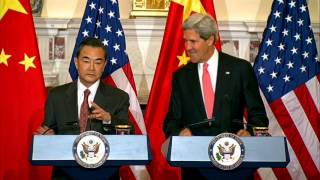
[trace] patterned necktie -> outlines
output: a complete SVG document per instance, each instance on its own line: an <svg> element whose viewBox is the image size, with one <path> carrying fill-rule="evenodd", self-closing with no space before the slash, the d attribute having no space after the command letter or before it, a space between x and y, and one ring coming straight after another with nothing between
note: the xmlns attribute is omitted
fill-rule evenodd
<svg viewBox="0 0 320 180"><path fill-rule="evenodd" d="M209 64L205 63L203 65L203 74L202 78L203 92L205 102L205 106L207 114L207 118L210 119L212 118L213 111L214 99L214 92L212 87L210 75L208 69L208 65Z"/></svg>
<svg viewBox="0 0 320 180"><path fill-rule="evenodd" d="M86 129L87 122L88 118L89 110L88 97L90 93L90 90L88 89L87 88L84 92L84 99L81 106L80 111L80 133L84 132Z"/></svg>

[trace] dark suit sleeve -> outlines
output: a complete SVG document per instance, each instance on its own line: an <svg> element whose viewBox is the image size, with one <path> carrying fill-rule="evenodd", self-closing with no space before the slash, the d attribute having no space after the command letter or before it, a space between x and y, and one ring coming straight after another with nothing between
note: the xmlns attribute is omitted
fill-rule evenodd
<svg viewBox="0 0 320 180"><path fill-rule="evenodd" d="M115 110L112 112L111 113L111 124L114 125L118 125L129 124L128 116L129 102L129 97L127 93L122 93L117 96L121 96L116 100L119 102L117 102Z"/></svg>
<svg viewBox="0 0 320 180"><path fill-rule="evenodd" d="M55 101L54 94L50 92L49 93L46 101L45 108L45 118L43 124L42 122L42 126L46 126L52 129L56 129L57 125L56 118L55 120L54 103L54 99Z"/></svg>
<svg viewBox="0 0 320 180"><path fill-rule="evenodd" d="M170 99L169 108L164 122L163 129L164 132L166 137L172 136L174 135L178 135L181 130L183 129L183 125L181 117L182 117L182 108L178 84L176 75L173 76L172 87L171 97Z"/></svg>
<svg viewBox="0 0 320 180"><path fill-rule="evenodd" d="M247 109L248 113L248 123L258 127L267 127L268 125L268 121L265 110L263 102L261 98L257 80L252 67L250 63L246 62L242 73L243 77L243 91L245 99ZM248 130L252 133L252 128Z"/></svg>

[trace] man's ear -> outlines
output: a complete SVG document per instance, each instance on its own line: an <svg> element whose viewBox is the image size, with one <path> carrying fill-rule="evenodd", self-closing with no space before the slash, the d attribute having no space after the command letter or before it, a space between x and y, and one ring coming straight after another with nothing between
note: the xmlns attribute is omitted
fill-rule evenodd
<svg viewBox="0 0 320 180"><path fill-rule="evenodd" d="M212 34L207 40L207 42L209 46L213 46L215 43L215 38Z"/></svg>

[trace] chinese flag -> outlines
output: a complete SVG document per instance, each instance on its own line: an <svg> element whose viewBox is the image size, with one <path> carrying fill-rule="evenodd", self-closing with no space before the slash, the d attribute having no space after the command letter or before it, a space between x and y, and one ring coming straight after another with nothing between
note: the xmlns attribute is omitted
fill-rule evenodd
<svg viewBox="0 0 320 180"><path fill-rule="evenodd" d="M0 133L1 137L0 156L0 179L49 179L51 176L50 171L50 167L35 167L30 164L29 157L32 134L42 122L44 113L44 105L46 97L46 90L45 90L36 37L31 11L30 0L1 0L0 5L0 81L1 85L0 90Z"/></svg>
<svg viewBox="0 0 320 180"><path fill-rule="evenodd" d="M187 57L184 46L182 23L189 16L194 12L209 14L216 18L214 10L213 0L171 0L171 2L167 19L162 45L154 78L145 115L145 121L149 138L150 137L153 160L149 166L148 169L151 175L152 179L180 179L180 173L178 168L173 168L168 165L164 157L160 152L162 144L166 139L162 130L163 122L165 118L168 108L171 92L171 81L173 72L184 65L188 63L189 57ZM216 45L219 51L221 48L220 41Z"/></svg>

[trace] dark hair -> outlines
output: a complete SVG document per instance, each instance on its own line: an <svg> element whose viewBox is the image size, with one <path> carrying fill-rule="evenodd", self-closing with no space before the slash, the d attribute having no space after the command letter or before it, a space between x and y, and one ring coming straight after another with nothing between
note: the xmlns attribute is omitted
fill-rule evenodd
<svg viewBox="0 0 320 180"><path fill-rule="evenodd" d="M108 55L106 47L104 45L99 39L91 37L89 37L85 39L80 43L78 50L77 48L76 57L78 58L83 47L85 46L89 46L103 49L105 56L104 56L106 61Z"/></svg>

